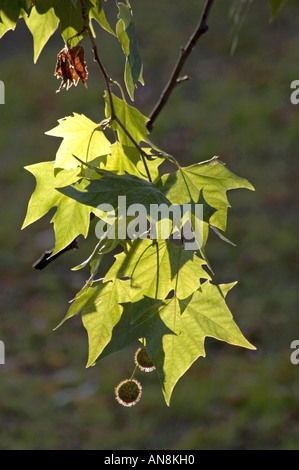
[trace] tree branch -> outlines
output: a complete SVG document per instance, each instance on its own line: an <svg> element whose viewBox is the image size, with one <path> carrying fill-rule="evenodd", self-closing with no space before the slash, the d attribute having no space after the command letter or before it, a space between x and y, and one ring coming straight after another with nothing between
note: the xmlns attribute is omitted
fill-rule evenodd
<svg viewBox="0 0 299 470"><path fill-rule="evenodd" d="M158 101L150 115L150 119L147 123L147 128L150 132L153 127L155 121L167 102L172 92L178 83L182 82L182 79L178 78L185 63L200 37L208 31L208 27L207 22L214 0L207 0L203 12L200 22L193 34L191 36L186 45L182 49L178 60L174 68L170 78Z"/></svg>
<svg viewBox="0 0 299 470"><path fill-rule="evenodd" d="M46 266L66 252L73 250L78 249L77 238L75 238L69 245L59 252L53 256L51 258L52 252L53 254L54 249L44 252L41 256L32 266L33 268L37 270L41 270L45 268Z"/></svg>
<svg viewBox="0 0 299 470"><path fill-rule="evenodd" d="M78 236L68 245L63 249L57 253L53 256L51 256L54 250L54 248L50 250L45 251L40 257L38 260L36 260L32 266L34 269L41 270L48 266L51 262L58 258L66 252L74 250L79 249L78 242L79 236ZM95 217L94 213L92 213L91 211L90 216L90 223Z"/></svg>

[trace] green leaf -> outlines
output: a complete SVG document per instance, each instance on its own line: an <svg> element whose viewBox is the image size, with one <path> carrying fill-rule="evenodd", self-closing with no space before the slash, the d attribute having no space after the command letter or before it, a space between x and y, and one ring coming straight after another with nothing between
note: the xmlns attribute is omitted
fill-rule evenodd
<svg viewBox="0 0 299 470"><path fill-rule="evenodd" d="M83 36L82 32L84 25L84 21L82 15L81 4L72 0L35 0L34 3L35 19L29 22L31 31L34 37L35 48L38 49L43 47L47 41L42 37L41 32L43 28L48 36L56 21L60 23L61 34L66 44L70 38L73 38L72 46L77 44ZM85 1L88 14L92 6L92 5L88 0ZM51 21L49 25L45 24L47 20ZM15 2L16 0L8 0Z"/></svg>
<svg viewBox="0 0 299 470"><path fill-rule="evenodd" d="M34 62L36 62L43 48L57 28L60 22L61 35L64 41L73 47L87 34L84 30L84 21L82 15L81 3L76 0L35 0L34 3L30 0L2 0L0 4L0 38L10 29L15 29L17 21L20 17L24 17L26 23L33 36L34 44ZM115 36L117 36L110 26L106 18L102 5L101 0L85 0L85 5L89 21L89 25L94 36L95 34L91 20L94 19L107 31Z"/></svg>
<svg viewBox="0 0 299 470"><path fill-rule="evenodd" d="M114 279L116 277L120 278L129 276L132 280L132 284L136 290L134 300L138 300L144 296L151 298L164 300L173 289L178 298L183 299L188 297L195 291L200 288L200 278L211 279L203 267L206 263L191 251L187 251L170 241L164 241L154 242L151 240L135 240L131 244L126 252L115 256L116 260L104 278L104 282Z"/></svg>
<svg viewBox="0 0 299 470"><path fill-rule="evenodd" d="M44 12L39 13L36 6L33 6L29 16L25 16L25 20L26 24L30 31L33 37L34 41L34 63L36 63L41 52L45 45L53 34L57 29L59 24L59 20L55 14L53 7ZM37 6L39 4L38 0L37 1Z"/></svg>
<svg viewBox="0 0 299 470"><path fill-rule="evenodd" d="M273 19L275 17L278 12L286 2L286 0L270 0L271 14L271 19Z"/></svg>
<svg viewBox="0 0 299 470"><path fill-rule="evenodd" d="M142 65L137 38L133 21L132 11L125 3L118 3L119 12L118 17L119 20L116 27L116 32L126 57L125 74L125 84L132 101L134 101L134 92L138 82L144 85L142 73Z"/></svg>
<svg viewBox="0 0 299 470"><path fill-rule="evenodd" d="M76 8L71 0L54 0L54 7L56 16L59 18L60 22L61 34L66 44L73 37L71 45L73 47L83 38L83 33L77 34L83 31L84 25L84 21L82 16L82 12L80 2L77 2ZM91 5L87 0L86 5L87 11L89 11ZM41 8L44 0L39 0L41 3Z"/></svg>
<svg viewBox="0 0 299 470"><path fill-rule="evenodd" d="M115 32L113 30L109 24L105 15L101 0L90 0L93 6L90 10L89 15L90 19L94 18L101 26L104 30L108 31L112 35L116 36Z"/></svg>
<svg viewBox="0 0 299 470"><path fill-rule="evenodd" d="M170 204L166 197L151 183L145 180L132 175L117 175L103 171L103 176L98 179L89 181L90 180L83 179L69 186L58 188L61 193L83 204L97 208L101 204L108 203L112 205L116 212L118 207L118 196L126 196L126 208L135 203L143 204L149 213L151 204Z"/></svg>
<svg viewBox="0 0 299 470"><path fill-rule="evenodd" d="M148 178L143 161L138 150L134 147L123 146L120 142L117 142L111 145L111 154L100 157L97 161L98 168L119 174L128 174L135 175L147 180ZM150 157L149 149L143 148L144 152L149 154L149 159L147 159L147 163L153 182L157 179L159 175L158 166L164 161L160 158Z"/></svg>
<svg viewBox="0 0 299 470"><path fill-rule="evenodd" d="M52 207L58 207L51 221L54 225L56 243L52 256L70 244L77 236L81 234L86 238L89 229L90 215L92 208L78 203L78 202L65 196L55 188L62 184L67 184L77 180L79 169L68 172L63 170L58 173L56 178L54 174L54 162L44 162L25 167L25 169L34 175L36 179L36 188L30 199L26 217L23 224L22 229L36 221L45 215Z"/></svg>
<svg viewBox="0 0 299 470"><path fill-rule="evenodd" d="M138 144L142 141L147 143L147 139L148 131L146 125L149 119L141 113L135 108L127 104L125 100L119 98L113 94L112 96L116 114L122 123L128 131ZM111 127L118 132L119 139L123 146L133 146L132 142L129 138L117 123L118 122L113 121ZM106 116L108 119L111 115L111 109L108 94L106 90L105 95L106 107Z"/></svg>
<svg viewBox="0 0 299 470"><path fill-rule="evenodd" d="M55 20L49 16L49 10L54 9L54 13L57 21L60 21L61 34L64 41L73 47L87 34L83 31L84 27L84 20L83 20L81 3L76 0L36 0L35 3L36 12L41 16L40 21L44 23L46 18L51 18L51 22ZM112 34L115 34L108 23L100 0L84 0L85 6L89 20L89 25L94 36L95 36L91 21L94 18L101 26ZM36 20L38 23L38 16ZM38 25L34 28L37 29Z"/></svg>
<svg viewBox="0 0 299 470"><path fill-rule="evenodd" d="M17 22L20 17L24 16L24 13L29 13L31 5L31 0L1 0L0 5L0 39L8 30L14 30L16 26Z"/></svg>
<svg viewBox="0 0 299 470"><path fill-rule="evenodd" d="M98 167L107 171L113 172L117 174L129 174L139 176L141 176L146 179L145 169L142 176L138 170L137 165L141 168L141 162L144 170L144 166L139 152L135 147L130 147L122 146L120 142L115 142L111 147L111 154L99 158L98 162Z"/></svg>
<svg viewBox="0 0 299 470"><path fill-rule="evenodd" d="M55 330L59 328L65 321L80 313L89 300L97 294L97 288L99 284L99 281L92 283L88 283L80 290L72 301L67 313L63 320L59 323Z"/></svg>
<svg viewBox="0 0 299 470"><path fill-rule="evenodd" d="M98 125L82 114L73 113L74 115L61 119L58 126L46 132L47 135L64 138L56 154L55 168L59 168L72 169L78 167L78 161L72 156L75 155L85 162L89 162L102 155L106 155L110 153L110 141L105 137L104 133L100 130Z"/></svg>
<svg viewBox="0 0 299 470"><path fill-rule="evenodd" d="M119 322L118 322L113 331L111 339L100 355L99 360L126 347L141 338L152 337L152 344L154 340L158 349L162 354L162 341L165 334L174 334L161 320L158 311L165 303L160 300L145 298L137 302L123 304L123 312Z"/></svg>
<svg viewBox="0 0 299 470"><path fill-rule="evenodd" d="M195 292L191 298L180 301L175 297L164 307L159 310L159 315L164 324L176 334L163 336L163 351L157 349L155 335L148 337L146 343L148 352L153 361L162 384L163 390L167 404L169 403L173 389L179 379L200 356L205 356L204 342L206 337L212 337L230 344L250 349L256 349L243 336L235 322L225 302L225 296L234 284L216 286L207 282L202 285L202 291Z"/></svg>
<svg viewBox="0 0 299 470"><path fill-rule="evenodd" d="M74 47L82 38L85 33L82 32L84 27L84 21L82 15L81 3L77 1L74 4L73 0L54 0L55 6L55 13L60 20L61 24L61 33L63 38L66 43L71 40L72 47ZM94 30L91 21L94 18L105 30L114 35L115 35L114 31L111 28L107 20L100 0L84 0L85 6L89 20L89 25L94 36L95 36Z"/></svg>
<svg viewBox="0 0 299 470"><path fill-rule="evenodd" d="M157 183L157 187L162 191L173 204L187 204L191 202L198 203L202 191L203 196L208 205L217 210L210 216L209 223L225 232L227 220L227 210L230 206L226 194L227 190L243 188L254 190L253 186L246 180L235 175L226 168L224 164L215 157L208 161L192 165L187 167L182 167L176 172L164 175Z"/></svg>
<svg viewBox="0 0 299 470"><path fill-rule="evenodd" d="M104 284L99 282L96 293L88 302L85 306L82 313L82 318L83 324L86 329L88 334L89 352L87 367L93 365L96 360L109 342L112 336L113 329L120 319L122 314L123 308L122 303L131 301L130 292L131 294L130 281L115 280Z"/></svg>

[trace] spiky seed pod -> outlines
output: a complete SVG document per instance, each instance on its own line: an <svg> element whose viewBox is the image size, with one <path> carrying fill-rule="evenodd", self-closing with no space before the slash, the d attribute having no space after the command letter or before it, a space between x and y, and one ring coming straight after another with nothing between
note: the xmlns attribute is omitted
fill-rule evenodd
<svg viewBox="0 0 299 470"><path fill-rule="evenodd" d="M142 347L137 350L135 354L134 359L136 366L138 366L141 371L148 372L155 370L155 367L150 357L147 352L145 347Z"/></svg>
<svg viewBox="0 0 299 470"><path fill-rule="evenodd" d="M123 406L130 407L136 404L140 400L142 393L142 387L140 383L135 379L126 379L118 384L115 390L115 397L118 402Z"/></svg>

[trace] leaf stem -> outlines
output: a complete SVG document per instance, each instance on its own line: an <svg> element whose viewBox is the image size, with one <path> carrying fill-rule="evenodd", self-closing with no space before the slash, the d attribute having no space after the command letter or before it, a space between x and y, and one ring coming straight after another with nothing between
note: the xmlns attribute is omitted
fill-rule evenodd
<svg viewBox="0 0 299 470"><path fill-rule="evenodd" d="M207 0L203 11L201 19L197 27L189 39L186 45L181 50L180 55L176 64L173 70L169 80L153 110L150 115L150 119L147 123L147 128L150 132L153 128L154 123L160 113L166 104L172 92L178 83L186 80L186 77L180 78L179 76L182 69L185 63L200 37L208 31L208 27L207 22L214 0Z"/></svg>
<svg viewBox="0 0 299 470"><path fill-rule="evenodd" d="M132 373L130 380L133 380L137 371L138 367L137 365L136 365Z"/></svg>

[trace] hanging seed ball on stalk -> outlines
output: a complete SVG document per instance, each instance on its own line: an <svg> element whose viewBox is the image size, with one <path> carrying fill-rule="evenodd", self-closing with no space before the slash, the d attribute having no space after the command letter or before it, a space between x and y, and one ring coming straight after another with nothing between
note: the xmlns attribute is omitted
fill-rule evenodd
<svg viewBox="0 0 299 470"><path fill-rule="evenodd" d="M137 350L135 354L134 359L136 366L138 366L141 371L146 372L150 372L156 369L150 357L147 352L145 347L142 347Z"/></svg>
<svg viewBox="0 0 299 470"><path fill-rule="evenodd" d="M141 397L142 393L142 387L140 383L135 379L126 379L118 384L115 390L115 397L118 402L122 405L128 407L132 406L138 403Z"/></svg>

